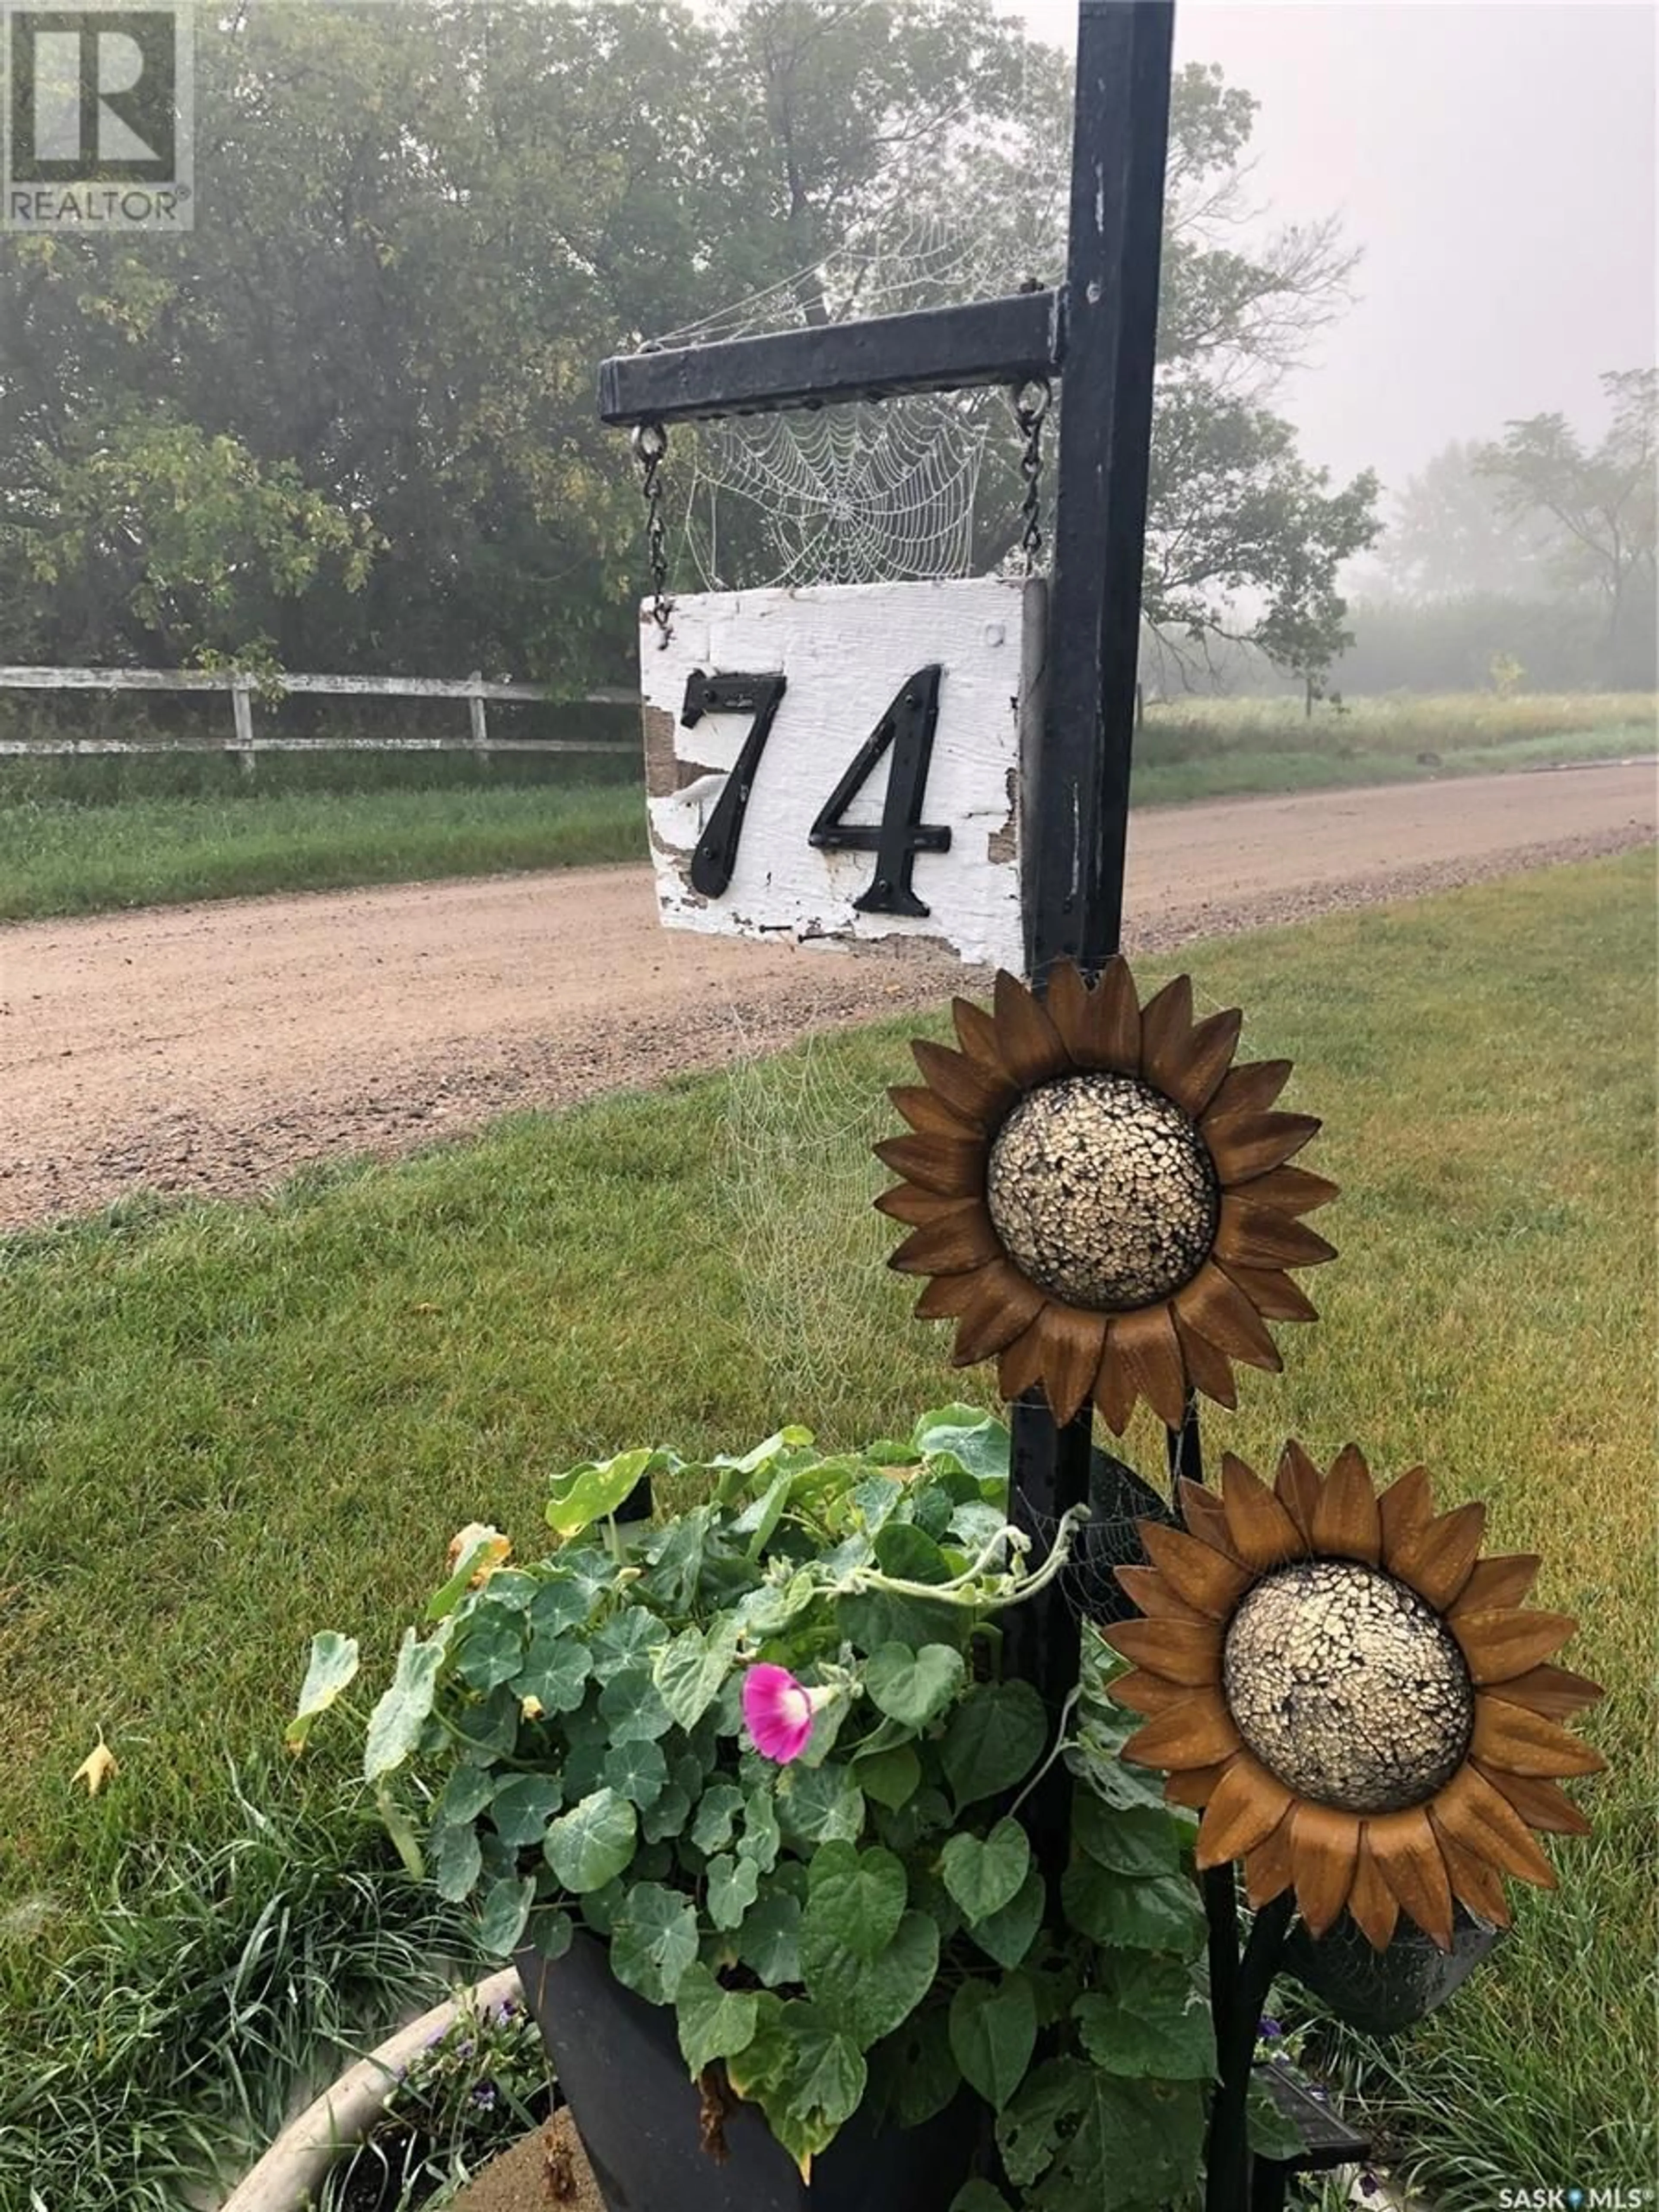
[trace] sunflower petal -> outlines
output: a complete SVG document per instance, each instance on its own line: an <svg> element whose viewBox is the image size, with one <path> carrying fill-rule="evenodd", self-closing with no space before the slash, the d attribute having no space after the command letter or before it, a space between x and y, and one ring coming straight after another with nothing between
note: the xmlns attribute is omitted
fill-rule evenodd
<svg viewBox="0 0 1659 2212"><path fill-rule="evenodd" d="M1451 1891L1437 1838L1425 1808L1417 1807L1395 1814L1366 1820L1366 1841L1383 1880L1404 1911L1443 1950L1451 1947L1453 1917Z"/></svg>
<svg viewBox="0 0 1659 2212"><path fill-rule="evenodd" d="M1499 1609L1477 1613L1457 1613L1447 1621L1462 1651L1473 1681L1479 1686L1499 1683L1520 1676L1550 1656L1575 1633L1577 1624L1572 1618L1557 1613Z"/></svg>
<svg viewBox="0 0 1659 2212"><path fill-rule="evenodd" d="M1140 1522L1137 1525L1146 1555L1176 1595L1212 1620L1224 1619L1255 1578L1249 1568L1195 1537L1154 1522Z"/></svg>
<svg viewBox="0 0 1659 2212"><path fill-rule="evenodd" d="M1260 1113L1272 1107L1283 1091L1293 1067L1287 1059L1241 1064L1228 1070L1206 1108L1206 1118L1233 1113Z"/></svg>
<svg viewBox="0 0 1659 2212"><path fill-rule="evenodd" d="M1231 1453L1224 1453L1221 1464L1222 1496L1233 1547L1242 1562L1260 1573L1303 1554L1305 1547L1294 1522L1269 1489L1247 1464Z"/></svg>
<svg viewBox="0 0 1659 2212"><path fill-rule="evenodd" d="M994 1006L1000 1057L1007 1072L1022 1090L1030 1090L1053 1079L1071 1064L1066 1048L1048 1013L1024 983L1006 970L999 970L994 981Z"/></svg>
<svg viewBox="0 0 1659 2212"><path fill-rule="evenodd" d="M1280 1212L1297 1217L1318 1209L1340 1195L1340 1186L1329 1179L1299 1167L1286 1164L1232 1187L1238 1196L1255 1205L1270 1206Z"/></svg>
<svg viewBox="0 0 1659 2212"><path fill-rule="evenodd" d="M1432 1823L1442 1836L1453 1839L1472 1856L1543 1887L1556 1887L1555 1873L1519 1814L1488 1779L1467 1761L1427 1808Z"/></svg>
<svg viewBox="0 0 1659 2212"><path fill-rule="evenodd" d="M1401 1553L1431 1523L1434 1513L1426 1469L1419 1465L1406 1471L1378 1497L1382 1536L1382 1564L1390 1572L1396 1571Z"/></svg>
<svg viewBox="0 0 1659 2212"><path fill-rule="evenodd" d="M1484 1776L1508 1802L1520 1818L1531 1828L1550 1833L1583 1835L1590 1833L1591 1823L1577 1805L1551 1781L1481 1768Z"/></svg>
<svg viewBox="0 0 1659 2212"><path fill-rule="evenodd" d="M1178 1705L1170 1705L1132 1735L1124 1745L1122 1756L1139 1764L1178 1770L1210 1765L1227 1759L1240 1749L1241 1740L1218 1691L1196 1691Z"/></svg>
<svg viewBox="0 0 1659 2212"><path fill-rule="evenodd" d="M1436 1823L1436 1832L1454 1894L1471 1912L1495 1927L1507 1928L1511 1921L1500 1874L1496 1867L1446 1832Z"/></svg>
<svg viewBox="0 0 1659 2212"><path fill-rule="evenodd" d="M1136 1394L1122 1366L1111 1357L1109 1326L1093 1388L1093 1403L1113 1433L1120 1437L1127 1427L1136 1401Z"/></svg>
<svg viewBox="0 0 1659 2212"><path fill-rule="evenodd" d="M967 1310L977 1293L980 1278L975 1274L939 1275L927 1284L912 1310L917 1317L928 1320L958 1317Z"/></svg>
<svg viewBox="0 0 1659 2212"><path fill-rule="evenodd" d="M1263 1765L1247 1753L1242 1753L1229 1763L1211 1796L1197 1838L1196 1863L1200 1870L1237 1858L1262 1842L1283 1818L1291 1802L1291 1794Z"/></svg>
<svg viewBox="0 0 1659 2212"><path fill-rule="evenodd" d="M1018 1400L1037 1383L1042 1370L1042 1337L1041 1327L1043 1310L1040 1310L1031 1322L1003 1351L999 1360L999 1389L1005 1400Z"/></svg>
<svg viewBox="0 0 1659 2212"><path fill-rule="evenodd" d="M1497 1555L1477 1561L1462 1592L1448 1611L1451 1616L1518 1607L1524 1602L1542 1563L1537 1555Z"/></svg>
<svg viewBox="0 0 1659 2212"><path fill-rule="evenodd" d="M1465 1587L1477 1557L1485 1527L1486 1506L1477 1500L1435 1518L1398 1550L1390 1562L1390 1571L1412 1585L1434 1609L1444 1613Z"/></svg>
<svg viewBox="0 0 1659 2212"><path fill-rule="evenodd" d="M1231 1762L1230 1759L1199 1768L1171 1771L1166 1777L1164 1791L1166 1802L1200 1811L1207 1804Z"/></svg>
<svg viewBox="0 0 1659 2212"><path fill-rule="evenodd" d="M1223 1555L1242 1565L1234 1549L1231 1531L1223 1502L1216 1493L1188 1478L1182 1477L1177 1483L1176 1499L1187 1532Z"/></svg>
<svg viewBox="0 0 1659 2212"><path fill-rule="evenodd" d="M1382 1875L1369 1841L1369 1822L1361 1835L1353 1879L1347 1902L1347 1911L1375 1950L1383 1950L1391 1940L1398 1920L1398 1903Z"/></svg>
<svg viewBox="0 0 1659 2212"><path fill-rule="evenodd" d="M875 1209L892 1218L915 1227L939 1219L969 1201L958 1196L945 1196L905 1182L884 1193L872 1202Z"/></svg>
<svg viewBox="0 0 1659 2212"><path fill-rule="evenodd" d="M1184 1418L1187 1385L1186 1371L1169 1305L1161 1304L1112 1316L1103 1344L1103 1363L1116 1364L1133 1391L1144 1397L1167 1427L1179 1428Z"/></svg>
<svg viewBox="0 0 1659 2212"><path fill-rule="evenodd" d="M1012 1082L1002 1060L996 1024L990 1014L970 1000L955 996L950 1004L952 1019L963 1052L981 1069L998 1080Z"/></svg>
<svg viewBox="0 0 1659 2212"><path fill-rule="evenodd" d="M1194 1119L1202 1114L1216 1093L1237 1048L1243 1017L1238 1008L1213 1013L1194 1025L1179 1046L1166 1073L1147 1072L1153 1084Z"/></svg>
<svg viewBox="0 0 1659 2212"><path fill-rule="evenodd" d="M914 1230L889 1258L888 1266L899 1273L963 1274L1002 1257L1002 1249L985 1206L976 1201L965 1201L958 1210Z"/></svg>
<svg viewBox="0 0 1659 2212"><path fill-rule="evenodd" d="M1527 1776L1551 1778L1601 1771L1606 1763L1601 1755L1541 1714L1480 1694L1476 1697L1471 1753L1483 1766Z"/></svg>
<svg viewBox="0 0 1659 2212"><path fill-rule="evenodd" d="M1085 1048L1088 1023L1089 987L1076 963L1069 959L1057 963L1046 976L1043 1006L1072 1059L1078 1066L1088 1066Z"/></svg>
<svg viewBox="0 0 1659 2212"><path fill-rule="evenodd" d="M1140 1072L1144 1079L1168 1097L1168 1086L1181 1062L1182 1049L1192 1027L1192 988L1190 976L1183 975L1173 978L1144 1004L1141 1012Z"/></svg>
<svg viewBox="0 0 1659 2212"><path fill-rule="evenodd" d="M1243 1267L1228 1261L1224 1270L1264 1320L1307 1322L1318 1319L1317 1310L1288 1274L1279 1271Z"/></svg>
<svg viewBox="0 0 1659 2212"><path fill-rule="evenodd" d="M976 1275L972 1299L963 1310L952 1359L956 1365L970 1365L1000 1352L1029 1326L1045 1304L1045 1294L1006 1261L999 1260L981 1269Z"/></svg>
<svg viewBox="0 0 1659 2212"><path fill-rule="evenodd" d="M1269 1269L1321 1264L1336 1256L1336 1249L1307 1225L1272 1208L1249 1202L1236 1193L1223 1195L1213 1248L1218 1260L1248 1267Z"/></svg>
<svg viewBox="0 0 1659 2212"><path fill-rule="evenodd" d="M1257 1910L1291 1887L1295 1874L1292 1845L1295 1807L1293 1803L1269 1834L1245 1855L1244 1864L1247 1898L1252 1910Z"/></svg>
<svg viewBox="0 0 1659 2212"><path fill-rule="evenodd" d="M892 1171L926 1189L946 1195L966 1197L982 1195L985 1183L986 1147L982 1140L911 1135L884 1139L872 1147L877 1155Z"/></svg>
<svg viewBox="0 0 1659 2212"><path fill-rule="evenodd" d="M1143 1671L1134 1671L1115 1677L1109 1686L1111 1697L1127 1708L1149 1717L1185 1700L1190 1694L1189 1687Z"/></svg>
<svg viewBox="0 0 1659 2212"><path fill-rule="evenodd" d="M1231 1365L1226 1353L1183 1323L1179 1313L1171 1309L1178 1343L1187 1375L1194 1389L1231 1410L1237 1406L1237 1392Z"/></svg>
<svg viewBox="0 0 1659 2212"><path fill-rule="evenodd" d="M1280 1455L1274 1483L1275 1492L1304 1538L1309 1540L1324 1481L1316 1466L1300 1443L1292 1439L1286 1441Z"/></svg>
<svg viewBox="0 0 1659 2212"><path fill-rule="evenodd" d="M1105 1640L1138 1668L1195 1688L1213 1685L1220 1679L1221 1631L1219 1624L1205 1619L1197 1622L1165 1619L1132 1620L1112 1624L1103 1631Z"/></svg>
<svg viewBox="0 0 1659 2212"><path fill-rule="evenodd" d="M911 1041L910 1050L927 1085L963 1121L986 1132L1018 1094L1016 1087L965 1054L929 1040L918 1039Z"/></svg>
<svg viewBox="0 0 1659 2212"><path fill-rule="evenodd" d="M1204 1622L1209 1618L1178 1597L1169 1587L1157 1570L1145 1565L1119 1565L1113 1571L1116 1580L1145 1619Z"/></svg>
<svg viewBox="0 0 1659 2212"><path fill-rule="evenodd" d="M1267 1173L1287 1161L1315 1135L1322 1125L1316 1117L1268 1111L1261 1114L1237 1113L1206 1117L1201 1133L1223 1184L1229 1188Z"/></svg>
<svg viewBox="0 0 1659 2212"><path fill-rule="evenodd" d="M1345 1905L1351 1887L1358 1852L1361 1821L1351 1814L1307 1801L1298 1801L1291 1814L1291 1846L1297 1905L1310 1934L1317 1937L1326 1933Z"/></svg>
<svg viewBox="0 0 1659 2212"><path fill-rule="evenodd" d="M1553 1720L1565 1720L1596 1702L1605 1694L1601 1686L1571 1670L1545 1663L1521 1675L1489 1687L1485 1695L1532 1710Z"/></svg>
<svg viewBox="0 0 1659 2212"><path fill-rule="evenodd" d="M1208 1261L1194 1279L1176 1293L1171 1303L1182 1324L1201 1334L1230 1358L1277 1373L1284 1364L1267 1329L1245 1293L1218 1266Z"/></svg>
<svg viewBox="0 0 1659 2212"><path fill-rule="evenodd" d="M1042 1381L1055 1419L1064 1425L1089 1401L1102 1357L1107 1327L1105 1316L1051 1302L1037 1317L1042 1347Z"/></svg>
<svg viewBox="0 0 1659 2212"><path fill-rule="evenodd" d="M890 1085L887 1095L893 1107L918 1134L971 1139L983 1135L982 1126L975 1119L964 1119L932 1089L924 1085Z"/></svg>
<svg viewBox="0 0 1659 2212"><path fill-rule="evenodd" d="M1137 1073L1140 1065L1141 1017L1134 981L1127 963L1118 956L1109 962L1090 994L1086 1021L1076 1042L1084 1066L1120 1073Z"/></svg>
<svg viewBox="0 0 1659 2212"><path fill-rule="evenodd" d="M1310 1533L1313 1551L1319 1556L1351 1559L1376 1565L1381 1555L1381 1525L1376 1497L1365 1462L1357 1448L1350 1443L1339 1454L1325 1481L1314 1516Z"/></svg>

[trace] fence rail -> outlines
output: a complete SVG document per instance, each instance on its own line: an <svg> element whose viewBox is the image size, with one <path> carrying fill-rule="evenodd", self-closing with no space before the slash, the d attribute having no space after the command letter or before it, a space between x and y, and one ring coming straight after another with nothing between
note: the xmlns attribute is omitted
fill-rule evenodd
<svg viewBox="0 0 1659 2212"><path fill-rule="evenodd" d="M448 751L541 753L632 753L634 740L610 738L495 738L489 732L485 707L489 702L581 705L636 705L635 694L615 691L591 693L580 700L560 700L542 686L484 681L478 673L464 679L283 673L277 680L283 694L449 699L466 702L470 721L465 736L297 737L254 732L252 702L260 684L240 672L166 671L0 665L0 690L227 692L232 702L233 729L223 738L205 737L180 742L154 738L0 738L0 757L224 751L239 755L249 773L258 752L383 751Z"/></svg>

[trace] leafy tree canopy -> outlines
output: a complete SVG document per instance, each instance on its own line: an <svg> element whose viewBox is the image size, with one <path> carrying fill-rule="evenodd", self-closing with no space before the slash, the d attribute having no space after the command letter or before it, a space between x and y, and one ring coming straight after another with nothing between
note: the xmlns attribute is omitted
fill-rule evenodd
<svg viewBox="0 0 1659 2212"><path fill-rule="evenodd" d="M712 13L611 0L543 7L395 4L239 9L198 20L198 227L181 238L10 239L0 252L0 652L11 658L151 660L265 648L285 665L532 676L578 689L626 672L641 567L637 495L623 443L593 417L592 370L602 356L766 287L793 281L801 317L830 312L812 273L837 244L902 208L972 223L1006 262L1050 279L1063 258L1067 64L977 0L727 0ZM1178 635L1246 634L1294 669L1321 667L1342 636L1336 568L1374 530L1371 480L1339 488L1304 463L1269 402L1273 381L1342 301L1352 256L1328 223L1257 234L1237 221L1255 102L1211 70L1189 67L1176 83L1147 615ZM981 551L993 559L1012 540L1011 450L1008 511L988 515Z"/></svg>

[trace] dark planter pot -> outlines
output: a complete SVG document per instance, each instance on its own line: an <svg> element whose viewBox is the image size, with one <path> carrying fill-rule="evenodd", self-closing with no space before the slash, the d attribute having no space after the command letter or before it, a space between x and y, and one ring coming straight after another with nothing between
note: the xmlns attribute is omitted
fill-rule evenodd
<svg viewBox="0 0 1659 2212"><path fill-rule="evenodd" d="M814 2165L809 2186L753 2107L739 2103L724 2121L727 2159L718 2162L701 2145L699 2092L686 2075L671 2009L650 2005L613 1980L602 1944L580 1933L563 1958L553 1962L526 1948L514 1960L609 2212L945 2212L972 2168L980 2136L980 2106L966 2097L919 2130L879 2131L857 2113Z"/></svg>
<svg viewBox="0 0 1659 2212"><path fill-rule="evenodd" d="M1318 1996L1340 2021L1372 2034L1394 2033L1418 2021L1446 2001L1497 1943L1500 1931L1467 1914L1460 1905L1455 1915L1452 1949L1445 1954L1417 1929L1405 1926L1382 1952L1377 1953L1346 1913L1323 1938L1314 1941L1299 1924L1285 1945L1284 1968Z"/></svg>

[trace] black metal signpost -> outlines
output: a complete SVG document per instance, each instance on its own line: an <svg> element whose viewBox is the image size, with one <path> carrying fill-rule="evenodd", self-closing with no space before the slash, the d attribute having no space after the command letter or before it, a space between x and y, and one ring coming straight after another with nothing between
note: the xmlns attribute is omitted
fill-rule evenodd
<svg viewBox="0 0 1659 2212"><path fill-rule="evenodd" d="M613 426L652 426L979 386L1020 387L1036 380L1063 379L1043 714L1039 739L1022 767L1023 903L1028 973L1039 991L1055 963L1072 958L1091 976L1119 950L1142 575L1171 65L1173 0L1080 0L1067 269L1063 286L975 304L612 359L599 370L599 416ZM1067 1508L1087 1499L1091 1460L1091 1412L1058 1426L1038 1391L1014 1408L1012 1516L1040 1550ZM1033 1682L1055 1716L1079 1678L1079 1626L1059 1584L1009 1614L1006 1646L1010 1668ZM1033 1845L1052 1875L1064 1861L1067 1778L1056 1765L1050 1792L1029 1808ZM1195 1416L1170 1438L1172 1467L1199 1473ZM1255 2176L1258 2203L1273 2203L1286 2168ZM1330 2164L1334 2151L1311 2144L1300 2166ZM1339 2127L1344 2157L1364 2146Z"/></svg>

